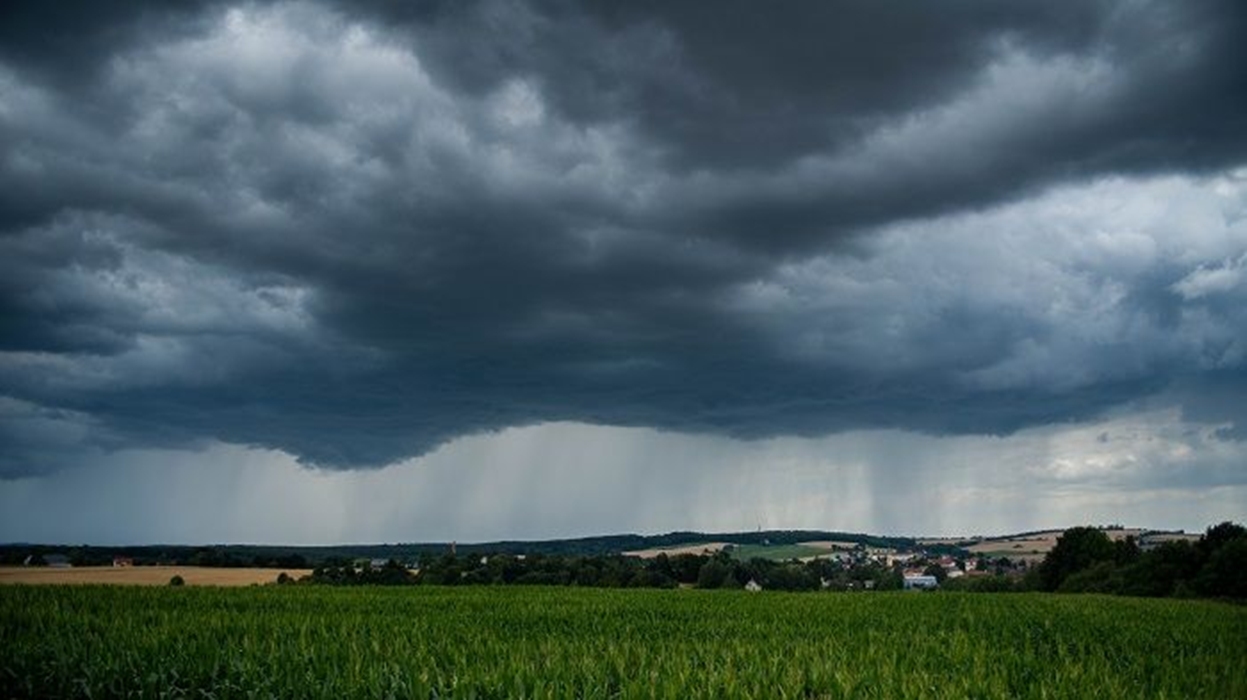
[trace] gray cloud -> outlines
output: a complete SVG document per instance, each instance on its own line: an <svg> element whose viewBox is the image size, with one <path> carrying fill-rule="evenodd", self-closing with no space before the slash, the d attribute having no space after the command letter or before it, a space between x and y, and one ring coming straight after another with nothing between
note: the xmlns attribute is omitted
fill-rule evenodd
<svg viewBox="0 0 1247 700"><path fill-rule="evenodd" d="M883 426L940 433L1002 433L1033 425L1077 419L1217 373L1243 382L1243 213L1247 58L1233 40L1245 23L1236 3L1052 4L1033 9L990 6L891 13L869 3L704 13L666 7L483 2L395 7L293 3L128 8L11 6L0 31L0 379L6 431L73 423L81 446L178 445L212 439L284 449L316 465L373 466L423 452L457 435L560 419L758 438ZM43 472L74 460L56 436L0 453L0 476Z"/></svg>

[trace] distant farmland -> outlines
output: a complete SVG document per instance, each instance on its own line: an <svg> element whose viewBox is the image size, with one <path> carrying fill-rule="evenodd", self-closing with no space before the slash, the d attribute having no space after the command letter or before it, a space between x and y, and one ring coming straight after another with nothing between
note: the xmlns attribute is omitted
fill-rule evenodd
<svg viewBox="0 0 1247 700"><path fill-rule="evenodd" d="M786 544L735 544L727 542L693 542L664 547L624 552L626 556L634 556L648 559L663 554L674 556L682 554L713 554L724 550L733 558L744 561L755 558L783 561L794 559L806 559L821 556L827 556L837 550L850 550L858 543L822 540L801 542Z"/></svg>
<svg viewBox="0 0 1247 700"><path fill-rule="evenodd" d="M734 558L745 561L754 558L768 559L782 561L828 555L832 550L828 548L810 546L805 544L793 544L789 545L741 545L730 550L730 554Z"/></svg>
<svg viewBox="0 0 1247 700"><path fill-rule="evenodd" d="M62 568L40 567L0 567L0 584L70 584L167 585L173 576L180 576L186 585L231 586L243 586L274 583L282 571L295 578L310 574L310 570L294 569L285 570L262 568L223 568L184 566L143 566L139 567L82 567Z"/></svg>
<svg viewBox="0 0 1247 700"><path fill-rule="evenodd" d="M819 594L479 587L351 588L284 586L225 588L0 586L0 697L176 697L651 698L1067 698L1247 698L1247 608L1212 602L1030 594L871 593Z"/></svg>

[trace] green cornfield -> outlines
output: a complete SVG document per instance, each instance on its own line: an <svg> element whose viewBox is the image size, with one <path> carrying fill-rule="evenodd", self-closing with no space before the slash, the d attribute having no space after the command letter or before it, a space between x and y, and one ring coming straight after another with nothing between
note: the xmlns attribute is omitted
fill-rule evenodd
<svg viewBox="0 0 1247 700"><path fill-rule="evenodd" d="M388 698L984 698L1247 698L1247 608L1215 602L1030 594L804 594L544 588L353 588L270 586L237 589L7 586L0 590L0 697Z"/></svg>

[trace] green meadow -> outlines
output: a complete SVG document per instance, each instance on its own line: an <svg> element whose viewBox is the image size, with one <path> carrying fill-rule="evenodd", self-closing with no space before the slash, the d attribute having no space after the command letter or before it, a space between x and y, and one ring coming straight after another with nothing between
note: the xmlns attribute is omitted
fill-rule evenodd
<svg viewBox="0 0 1247 700"><path fill-rule="evenodd" d="M0 697L420 698L1247 698L1247 608L1217 602L1042 594L867 593L809 594L506 587L405 588L278 586L223 588L5 586L0 594Z"/></svg>
<svg viewBox="0 0 1247 700"><path fill-rule="evenodd" d="M740 561L748 561L755 558L769 559L775 561L784 561L816 556L827 556L831 550L797 544L777 545L759 545L747 544L734 546L730 551L732 557Z"/></svg>

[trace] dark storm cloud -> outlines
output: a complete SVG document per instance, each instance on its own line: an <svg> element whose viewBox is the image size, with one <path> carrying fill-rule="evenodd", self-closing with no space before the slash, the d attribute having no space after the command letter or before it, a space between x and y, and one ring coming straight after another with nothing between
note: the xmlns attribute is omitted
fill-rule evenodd
<svg viewBox="0 0 1247 700"><path fill-rule="evenodd" d="M1074 272L1031 288L1041 301L1057 287L1091 305L1117 283L1128 292L1111 312L1127 337L1097 344L1064 324L1093 323L1091 316L1052 317L1049 304L990 299L959 255L1027 277L1017 257L1051 250L1021 234L1013 251L982 247L994 231L934 244L944 219L1008 205L1042 220L1060 204L1026 204L1048 188L1112 175L1218 177L1247 158L1242 9L1235 3L918 4L904 12L869 2L784 7L490 2L392 4L8 5L0 33L0 386L6 434L43 426L0 454L0 474L39 473L71 458L65 444L100 450L122 444L177 445L210 438L282 448L318 465L375 465L418 453L457 435L556 419L757 437L888 426L935 432L997 433L1081 417L1164 388L1172 375L1200 371L1216 344L1240 342L1237 305L1174 290L1199 265L1226 253L1120 271L1117 254L1055 262ZM1188 346L1148 342L1175 327L1195 339ZM1217 370L1240 372L1242 355L1224 351ZM965 292L950 294L940 279L960 269ZM898 258L886 241L932 250ZM972 226L1016 226L1007 213ZM1077 361L1076 379L1056 376Z"/></svg>
<svg viewBox="0 0 1247 700"><path fill-rule="evenodd" d="M660 3L541 3L534 7L494 3L408 8L381 3L377 13L413 33L432 69L470 91L486 91L517 72L539 76L551 99L570 119L589 121L625 116L642 121L683 167L764 167L848 141L878 119L937 101L966 86L1000 41L1016 38L1041 51L1086 50L1107 16L1106 7L1088 3L1054 9L994 3L966 3L956 9L918 4L900 11L865 2L809 3L795 11L781 12L753 3L680 4ZM493 36L490 42L464 42L462 36Z"/></svg>
<svg viewBox="0 0 1247 700"><path fill-rule="evenodd" d="M1247 112L1247 51L1240 40L1247 12L1238 3L1149 3L1128 10L1109 2L1037 4L961 3L956 6L920 4L900 10L868 2L811 3L785 13L757 3L661 3L538 4L481 3L422 9L409 14L386 6L379 14L407 29L433 73L471 92L488 91L517 73L533 76L559 113L578 123L621 118L635 122L662 151L664 166L677 171L744 172L755 176L744 191L671 213L680 228L776 252L819 246L863 227L895 219L955 210L1018 195L1060 179L1104 173L1195 168L1209 170L1241 162L1247 153L1244 116ZM872 160L875 154L859 152L861 138L880 126L905 122L973 87L986 67L1012 53L1044 61L1102 61L1113 67L1106 104L1051 104L1033 113L1010 114L1011 129L996 142L965 133L928 159L892 164L885 174L830 172L812 182L769 184L766 175L811 153ZM462 41L464 36L491 36L490 42ZM952 114L954 120L972 121L973 114Z"/></svg>

